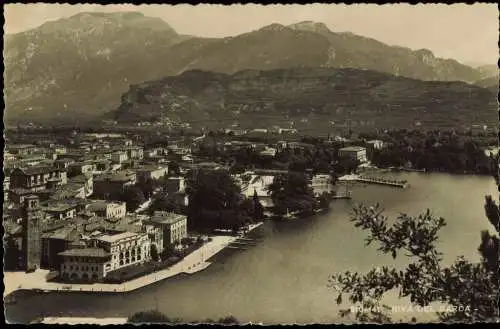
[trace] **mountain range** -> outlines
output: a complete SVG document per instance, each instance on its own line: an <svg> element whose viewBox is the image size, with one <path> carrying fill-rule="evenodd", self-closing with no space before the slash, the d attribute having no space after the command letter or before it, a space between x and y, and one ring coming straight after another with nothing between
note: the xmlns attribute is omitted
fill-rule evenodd
<svg viewBox="0 0 500 329"><path fill-rule="evenodd" d="M121 123L149 122L154 123L190 123L193 127L207 126L221 128L234 124L244 128L266 127L272 125L290 125L303 131L326 131L349 124L359 129L398 128L411 128L417 126L428 129L443 128L468 128L473 124L495 126L497 118L496 109L496 92L463 82L424 81L369 70L328 68L296 68L273 70L246 70L231 74L216 73L198 70L187 71L179 75L131 86L130 90L122 96L122 103L110 118Z"/></svg>
<svg viewBox="0 0 500 329"><path fill-rule="evenodd" d="M471 83L486 79L485 72L462 64L454 60L436 58L431 51L424 49L414 51L407 48L387 45L376 40L349 33L338 33L330 31L323 23L302 22L288 26L273 24L251 32L224 38L208 38L180 35L160 18L147 17L137 12L121 13L81 13L68 18L46 23L39 27L28 31L6 36L4 41L5 85L4 93L6 108L4 120L9 123L28 121L43 123L51 123L92 120L112 111L120 106L121 97L131 86L168 76L175 76L190 70L200 70L231 74L244 70L270 70L300 68L349 68L378 71L396 76L432 81L461 81Z"/></svg>

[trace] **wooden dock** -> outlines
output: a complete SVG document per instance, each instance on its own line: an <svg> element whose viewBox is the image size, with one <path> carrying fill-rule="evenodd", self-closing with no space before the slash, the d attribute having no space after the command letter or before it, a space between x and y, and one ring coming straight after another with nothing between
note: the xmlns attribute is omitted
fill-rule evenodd
<svg viewBox="0 0 500 329"><path fill-rule="evenodd" d="M402 181L375 177L362 176L358 176L357 181L366 183L370 183L384 185L392 186L402 188L406 188L410 185L404 180L400 180Z"/></svg>
<svg viewBox="0 0 500 329"><path fill-rule="evenodd" d="M347 175L339 178L339 181L351 181L363 183L376 184L389 186L401 188L405 188L409 187L408 181L404 180L398 180L376 177L372 177L361 175Z"/></svg>

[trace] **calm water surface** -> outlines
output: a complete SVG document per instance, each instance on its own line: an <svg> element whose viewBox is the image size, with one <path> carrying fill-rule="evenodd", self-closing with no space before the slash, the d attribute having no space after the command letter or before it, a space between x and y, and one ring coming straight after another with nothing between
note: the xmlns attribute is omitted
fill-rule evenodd
<svg viewBox="0 0 500 329"><path fill-rule="evenodd" d="M408 180L411 185L407 190L373 185L358 185L352 189L353 200L338 200L333 202L331 211L327 214L308 219L291 222L268 222L252 234L257 244L246 249L227 249L217 256L213 265L203 272L190 276L177 277L130 293L116 295L110 294L51 293L39 294L28 292L19 293L17 304L6 306L6 318L11 322L28 322L39 316L59 316L125 317L135 312L155 308L172 317L178 317L190 321L233 315L241 321L267 324L286 323L327 323L345 321L339 318L335 291L327 287L327 280L331 274L348 270L366 272L374 266L386 265L403 266L408 260L378 254L375 246L364 247L365 233L355 228L349 220L349 214L353 203L373 204L379 202L388 216L396 216L401 212L417 215L430 208L433 214L446 218L448 225L442 229L439 247L444 254L444 261L448 263L462 255L471 260L480 259L477 251L480 241L480 230L492 228L484 215L484 195L491 194L496 200L497 190L494 180L488 177L458 176L438 174L405 173L388 176ZM393 305L401 305L405 303L390 295L387 302ZM432 319L432 314L415 314L421 320ZM409 316L398 314L395 318Z"/></svg>

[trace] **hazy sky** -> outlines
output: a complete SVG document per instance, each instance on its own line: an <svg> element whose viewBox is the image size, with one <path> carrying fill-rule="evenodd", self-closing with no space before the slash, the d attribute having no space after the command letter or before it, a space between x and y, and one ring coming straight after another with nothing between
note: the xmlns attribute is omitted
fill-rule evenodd
<svg viewBox="0 0 500 329"><path fill-rule="evenodd" d="M290 24L301 21L308 20L323 22L334 32L348 31L361 35L374 38L385 43L417 49L426 48L432 50L437 57L452 58L465 63L496 63L498 59L498 7L494 4L414 5L338 5L334 4L316 5L233 5L229 6L215 5L140 5L111 5L23 4L9 4L5 7L5 33L15 33L36 27L48 21L70 16L83 11L139 11L148 16L160 17L170 24L178 33L209 37L218 37L234 35L251 31L272 23Z"/></svg>

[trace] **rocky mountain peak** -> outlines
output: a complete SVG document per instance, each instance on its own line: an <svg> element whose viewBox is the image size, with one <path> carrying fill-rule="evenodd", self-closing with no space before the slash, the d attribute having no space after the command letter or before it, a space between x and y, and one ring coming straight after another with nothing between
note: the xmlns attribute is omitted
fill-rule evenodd
<svg viewBox="0 0 500 329"><path fill-rule="evenodd" d="M313 32L322 33L330 33L331 31L325 24L321 22L307 21L304 21L289 25L289 27L296 30L300 30Z"/></svg>

